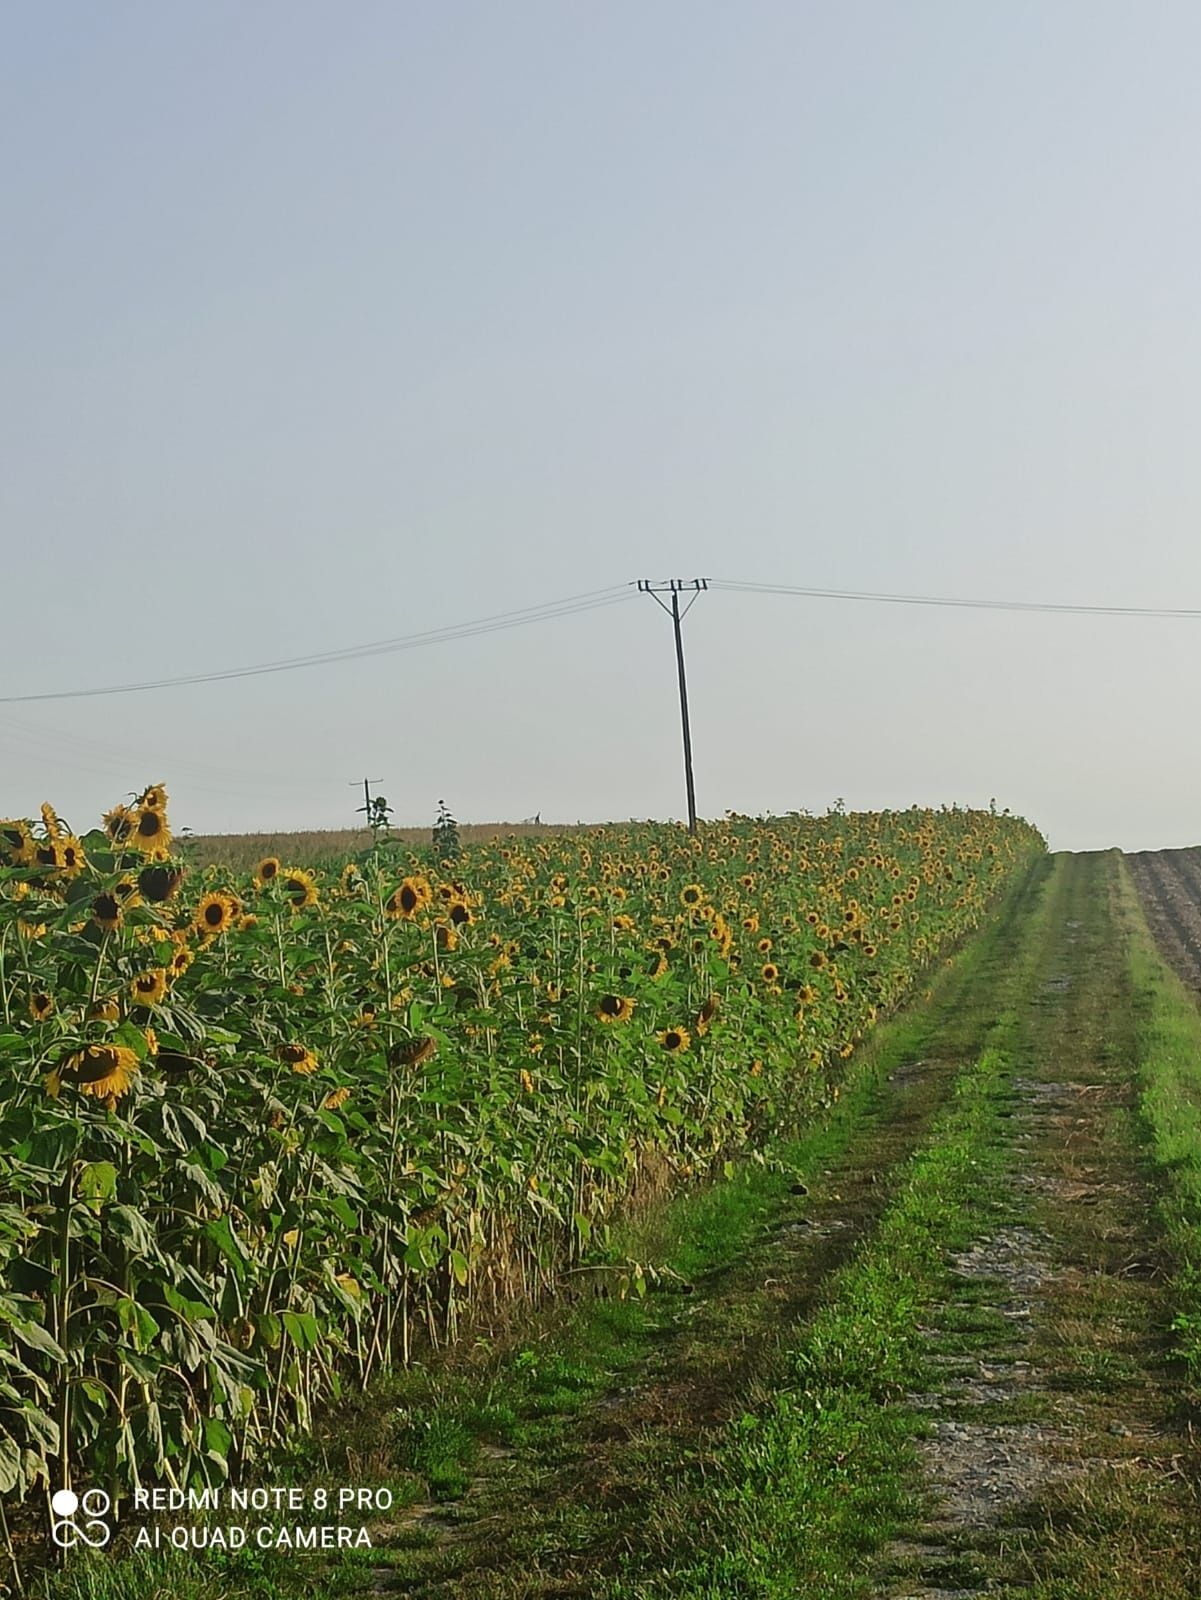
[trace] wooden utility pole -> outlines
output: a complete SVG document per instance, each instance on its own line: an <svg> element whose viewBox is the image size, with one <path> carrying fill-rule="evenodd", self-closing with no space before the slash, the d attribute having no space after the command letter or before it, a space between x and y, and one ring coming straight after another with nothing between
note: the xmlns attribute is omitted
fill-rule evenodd
<svg viewBox="0 0 1201 1600"><path fill-rule="evenodd" d="M365 800L364 808L360 808L365 816L365 824L370 826L373 811L370 787L371 783L381 783L383 779L372 780L365 777L362 781ZM348 785L352 787L357 787L357 780Z"/></svg>
<svg viewBox="0 0 1201 1600"><path fill-rule="evenodd" d="M650 594L665 612L672 617L677 661L682 727L689 833L695 835L697 824L690 725L681 622L700 593L708 589L708 579L695 579L688 581L674 579L662 584L656 585L647 580L639 580L638 591ZM690 591L692 596L682 613L680 607L680 593ZM671 595L670 609L659 597L666 592Z"/></svg>

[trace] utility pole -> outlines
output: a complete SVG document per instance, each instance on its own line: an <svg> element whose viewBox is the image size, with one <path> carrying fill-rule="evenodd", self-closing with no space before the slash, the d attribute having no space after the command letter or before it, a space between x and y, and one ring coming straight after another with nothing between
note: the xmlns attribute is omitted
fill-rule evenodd
<svg viewBox="0 0 1201 1600"><path fill-rule="evenodd" d="M382 779L372 780L365 777L362 781L365 802L364 807L360 808L364 813L366 825L370 825L373 812L373 807L370 787L371 783L381 783ZM358 786L358 779L348 785L353 788Z"/></svg>
<svg viewBox="0 0 1201 1600"><path fill-rule="evenodd" d="M708 579L695 579L688 581L674 579L659 585L641 579L637 585L639 592L650 594L664 611L672 617L677 661L682 725L689 833L695 836L697 825L691 737L681 623L701 592L707 591ZM691 596L682 613L680 607L680 592L691 592ZM666 593L671 596L671 606L667 606L659 596Z"/></svg>

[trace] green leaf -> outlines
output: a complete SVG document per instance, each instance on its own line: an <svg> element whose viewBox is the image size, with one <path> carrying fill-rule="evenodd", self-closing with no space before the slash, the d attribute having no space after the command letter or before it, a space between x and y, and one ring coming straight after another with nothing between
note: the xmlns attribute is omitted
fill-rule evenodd
<svg viewBox="0 0 1201 1600"><path fill-rule="evenodd" d="M204 1435L206 1447L209 1452L224 1461L233 1447L234 1439L232 1432L220 1418L210 1415L204 1422Z"/></svg>
<svg viewBox="0 0 1201 1600"><path fill-rule="evenodd" d="M133 1340L135 1348L140 1352L145 1352L160 1332L159 1324L147 1309L131 1298L126 1298L118 1302L117 1309L119 1322L122 1328Z"/></svg>
<svg viewBox="0 0 1201 1600"><path fill-rule="evenodd" d="M0 1437L0 1493L8 1493L17 1487L22 1475L22 1458L21 1451L15 1440L3 1433Z"/></svg>
<svg viewBox="0 0 1201 1600"><path fill-rule="evenodd" d="M116 1166L109 1161L92 1162L82 1168L79 1179L79 1190L81 1198L98 1215L105 1201L111 1200L116 1191L118 1175Z"/></svg>
<svg viewBox="0 0 1201 1600"><path fill-rule="evenodd" d="M235 1233L228 1216L224 1215L205 1224L201 1232L212 1242L229 1262L240 1279L245 1277L246 1267L250 1258Z"/></svg>
<svg viewBox="0 0 1201 1600"><path fill-rule="evenodd" d="M44 1327L31 1321L14 1320L11 1324L14 1335L22 1342L31 1348L47 1355L58 1364L64 1364L68 1357L57 1342Z"/></svg>
<svg viewBox="0 0 1201 1600"><path fill-rule="evenodd" d="M308 1313L285 1311L282 1316L283 1327L289 1338L300 1351L305 1352L315 1348L320 1339L320 1327L315 1317Z"/></svg>

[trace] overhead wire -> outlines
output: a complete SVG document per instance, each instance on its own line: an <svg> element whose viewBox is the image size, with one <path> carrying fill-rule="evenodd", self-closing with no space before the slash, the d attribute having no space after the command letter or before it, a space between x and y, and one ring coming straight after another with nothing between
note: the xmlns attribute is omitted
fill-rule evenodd
<svg viewBox="0 0 1201 1600"><path fill-rule="evenodd" d="M709 588L728 592L770 594L825 599L919 606L978 609L1018 612L1190 619L1201 619L1201 609L1191 608L1096 605L902 594L756 583L737 580L710 579Z"/></svg>
<svg viewBox="0 0 1201 1600"><path fill-rule="evenodd" d="M357 660L470 638L589 611L628 600L633 592L628 585L616 585L559 600L417 633L253 665L122 684L90 686L82 688L0 696L0 705L12 705L137 693L280 673L344 661Z"/></svg>

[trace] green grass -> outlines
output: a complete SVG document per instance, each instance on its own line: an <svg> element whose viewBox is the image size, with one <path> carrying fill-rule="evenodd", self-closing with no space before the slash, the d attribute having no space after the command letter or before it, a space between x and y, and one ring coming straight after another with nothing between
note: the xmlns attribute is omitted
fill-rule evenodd
<svg viewBox="0 0 1201 1600"><path fill-rule="evenodd" d="M1171 1294L1175 1307L1176 1348L1186 1367L1194 1405L1201 1397L1201 1012L1192 993L1161 958L1147 926L1129 872L1122 869L1121 906L1126 932L1139 1062L1139 1106L1150 1160L1160 1193L1160 1222L1173 1263Z"/></svg>

